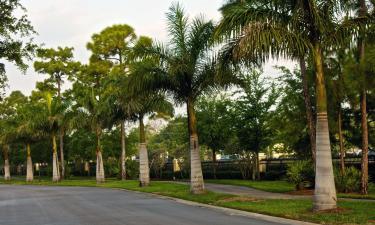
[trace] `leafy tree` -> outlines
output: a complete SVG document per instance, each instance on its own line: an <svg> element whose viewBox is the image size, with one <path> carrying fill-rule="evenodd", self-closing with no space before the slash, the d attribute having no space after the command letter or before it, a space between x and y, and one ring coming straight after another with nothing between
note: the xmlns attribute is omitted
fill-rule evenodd
<svg viewBox="0 0 375 225"><path fill-rule="evenodd" d="M271 125L271 123L273 112L272 108L275 104L278 97L277 89L273 83L267 83L265 78L261 78L261 73L257 71L254 71L248 75L243 76L241 88L238 99L234 104L235 130L241 147L241 151L253 153L253 173L252 178L260 179L259 170L259 152L264 150L271 145L273 136L274 134Z"/></svg>
<svg viewBox="0 0 375 225"><path fill-rule="evenodd" d="M15 134L16 134L17 118L17 108L25 102L26 97L19 91L14 91L1 103L0 112L0 146L2 146L4 161L4 180L10 180L10 171L9 164L10 166L9 158L10 144L16 141Z"/></svg>
<svg viewBox="0 0 375 225"><path fill-rule="evenodd" d="M211 97L208 96L201 98L197 103L197 118L198 122L197 125L199 132L201 144L208 146L207 147L212 150L213 170L214 177L216 180L216 153L221 150L224 150L230 138L234 135L232 127L233 122L234 122L230 115L231 105L232 107L231 100L224 94Z"/></svg>
<svg viewBox="0 0 375 225"><path fill-rule="evenodd" d="M108 76L111 66L110 62L102 60L94 55L90 59L89 64L82 67L82 71L78 74L73 84L72 97L77 103L73 106L76 115L74 124L79 128L85 128L92 131L96 137L96 154L97 158L96 163L97 163L96 170L96 179L98 183L105 181L105 177L102 153L102 146L101 141L104 128L109 127L110 119L110 111L107 102L103 96L105 89L105 80Z"/></svg>
<svg viewBox="0 0 375 225"><path fill-rule="evenodd" d="M151 45L152 42L150 38L144 37L142 36L136 39L133 29L127 25L116 25L106 29L101 33L102 37L100 39L101 41L106 40L106 46L109 45L108 42L113 42L113 47L106 47L107 53L103 52L101 53L105 59L110 60L115 64L111 69L110 76L106 83L107 89L108 91L104 93L106 95L110 105L112 106L114 123L120 125L121 149L121 176L122 180L126 180L126 136L125 129L126 131L125 122L127 120L131 120L131 112L137 109L140 104L135 98L132 98L131 94L127 87L128 87L129 78L128 77L130 69L132 63L142 63L142 57L136 55L137 48L141 45L142 46ZM92 44L93 47L102 45L101 44Z"/></svg>
<svg viewBox="0 0 375 225"><path fill-rule="evenodd" d="M41 49L37 49L37 57L42 61L34 61L34 67L35 71L43 74L47 74L51 77L48 80L52 85L56 85L57 95L61 102L62 95L61 92L62 86L65 77L73 77L71 76L79 70L80 64L73 60L73 48L65 47L59 47L56 49L51 48ZM63 146L64 142L63 140L65 131L66 130L62 129L59 132L59 141L61 165L61 178L63 179L65 175L65 169L64 150ZM60 128L66 127L65 125Z"/></svg>
<svg viewBox="0 0 375 225"><path fill-rule="evenodd" d="M22 5L19 0L5 0L0 2L0 59L3 59L16 65L20 68L24 70L27 66L24 60L30 59L32 56L36 46L32 41L32 39L27 39L35 34L34 28L32 26L26 15L26 9ZM0 63L0 72L1 78L0 80L4 80L5 72L5 67L4 63Z"/></svg>
<svg viewBox="0 0 375 225"><path fill-rule="evenodd" d="M277 79L277 83L280 95L273 119L272 124L273 128L275 131L274 142L282 144L281 148L276 148L280 151L295 155L299 158L305 159L307 160L312 158L312 152L309 153L309 139L308 128L306 122L306 114L303 93L303 88L304 88L302 75L300 71L296 69L292 71L284 67L277 67L282 75ZM311 79L307 82L312 82L311 70L307 69L308 78ZM311 88L307 91L313 100L314 98Z"/></svg>

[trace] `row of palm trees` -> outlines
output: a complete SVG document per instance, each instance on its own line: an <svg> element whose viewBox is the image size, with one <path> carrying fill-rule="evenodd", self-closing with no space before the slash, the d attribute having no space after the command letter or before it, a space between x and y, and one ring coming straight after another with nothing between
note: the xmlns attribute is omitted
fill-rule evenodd
<svg viewBox="0 0 375 225"><path fill-rule="evenodd" d="M166 15L168 24L169 39L166 44L153 42L150 38L136 36L133 28L127 25L114 25L93 36L87 47L93 53L87 66L72 62L71 49L48 50L39 56L43 63L35 63L36 70L51 75L50 82L55 82L57 89L55 98L48 94L38 100L45 103L45 115L38 116L39 120L32 126L44 131L50 135L53 151L53 180L57 182L64 173L63 144L63 136L69 129L71 133L80 126L89 129L96 135L96 182L105 182L101 138L103 131L117 125L121 131L121 169L122 179L126 179L125 121L139 121L140 186L146 186L150 183L148 157L145 133L144 118L151 115L168 116L173 114L172 98L175 105L186 105L190 146L191 181L190 188L192 193L201 193L205 191L201 165L195 107L197 99L204 94L241 83L241 79L236 76L238 71L246 70L248 66L263 64L269 57L285 57L294 59L300 62L301 71L306 82L306 62L310 62L315 71L316 83L316 122L313 121L311 101L308 94L304 92L311 142L316 174L314 201L314 210L334 209L337 201L333 174L327 115L327 104L324 63L329 49L348 48L354 43L359 45L358 63L362 64L365 48L366 34L372 30L374 2L358 1L330 1L308 0L284 1L230 0L220 10L222 17L217 25L201 16L189 20L180 4L173 4ZM361 94L363 149L363 166L362 175L363 191L367 192L367 155L366 88L364 85ZM72 88L61 95L60 89L63 76L67 76L73 84ZM57 154L57 137L59 137L60 163ZM3 139L2 142L5 147L10 140ZM34 137L31 132L23 136ZM27 144L28 157L31 150ZM61 164L62 175L58 170ZM367 5L373 10L368 12ZM54 91L51 87L48 92Z"/></svg>

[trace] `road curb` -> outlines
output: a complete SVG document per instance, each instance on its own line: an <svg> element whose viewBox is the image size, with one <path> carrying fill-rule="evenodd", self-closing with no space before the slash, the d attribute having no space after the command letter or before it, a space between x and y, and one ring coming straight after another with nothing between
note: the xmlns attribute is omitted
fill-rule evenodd
<svg viewBox="0 0 375 225"><path fill-rule="evenodd" d="M110 189L125 191L134 192L140 194L144 194L161 199L171 200L182 204L198 207L206 208L211 209L225 213L231 216L241 216L253 219L257 219L269 222L280 223L278 224L299 225L318 225L315 223L313 223L295 220L279 217L262 214L250 212L218 206L207 204L190 201L172 197L168 196L161 195L153 193L137 191L126 189L116 188L112 188Z"/></svg>

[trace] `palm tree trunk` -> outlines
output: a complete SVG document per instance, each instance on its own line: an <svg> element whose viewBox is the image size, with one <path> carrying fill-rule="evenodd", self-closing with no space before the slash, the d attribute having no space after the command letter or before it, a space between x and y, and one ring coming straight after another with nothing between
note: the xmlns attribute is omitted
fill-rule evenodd
<svg viewBox="0 0 375 225"><path fill-rule="evenodd" d="M5 145L3 148L4 160L4 180L9 181L11 178L10 173L9 156L8 154L9 150L9 145Z"/></svg>
<svg viewBox="0 0 375 225"><path fill-rule="evenodd" d="M366 75L363 67L365 60L365 39L364 41L365 33L365 28L363 24L360 28L360 33L358 39L358 58L359 70L361 74L363 84L361 86L360 100L361 118L362 142L362 150L361 171L361 194L368 195L368 135L367 114L366 91ZM359 0L359 16L362 17L366 16L367 12L366 0Z"/></svg>
<svg viewBox="0 0 375 225"><path fill-rule="evenodd" d="M101 136L101 132L100 128L97 128L96 134L97 138L97 146L96 153L97 157L96 164L96 179L97 183L101 183L105 182L105 176L103 160L102 153L101 145L100 140Z"/></svg>
<svg viewBox="0 0 375 225"><path fill-rule="evenodd" d="M299 61L300 65L301 75L302 76L303 90L304 102L305 106L308 129L310 139L311 151L313 162L315 165L316 153L316 135L315 137L316 130L312 108L310 96L308 89L308 83L305 60L302 56Z"/></svg>
<svg viewBox="0 0 375 225"><path fill-rule="evenodd" d="M59 136L59 143L60 153L60 157L61 165L60 163L61 170L60 179L64 179L65 175L65 169L64 152L64 145L63 141L64 137L64 132L62 131L60 131ZM57 85L58 97L60 101L62 101L61 94L61 84L62 82L61 77L57 79Z"/></svg>
<svg viewBox="0 0 375 225"><path fill-rule="evenodd" d="M59 178L64 179L65 175L65 168L64 151L64 140L63 142L64 137L64 133L62 130L59 135L60 152L61 169L61 177Z"/></svg>
<svg viewBox="0 0 375 225"><path fill-rule="evenodd" d="M139 167L140 165L139 171L140 169L139 179L140 185L141 187L148 186L150 182L149 173L149 167L148 154L145 137L145 130L143 120L143 116L141 115L140 114L139 121L140 142L139 147Z"/></svg>
<svg viewBox="0 0 375 225"><path fill-rule="evenodd" d="M345 171L345 158L344 160L345 154L344 145L343 141L342 126L342 114L341 105L339 105L338 114L338 131L339 139L340 157L340 169L341 175L343 175Z"/></svg>
<svg viewBox="0 0 375 225"><path fill-rule="evenodd" d="M30 145L28 142L26 146L27 152L27 166L26 181L28 182L32 182L33 180L33 166L32 162L31 153Z"/></svg>
<svg viewBox="0 0 375 225"><path fill-rule="evenodd" d="M126 139L125 126L125 121L122 121L121 124L121 178L122 180L126 180L126 147L125 143Z"/></svg>
<svg viewBox="0 0 375 225"><path fill-rule="evenodd" d="M316 100L317 106L316 149L315 180L315 188L313 200L313 207L314 211L317 211L331 209L336 209L337 199L334 180L331 152L329 134L327 110L327 102L325 82L323 67L322 51L319 43L314 43L314 50L313 54L316 73Z"/></svg>
<svg viewBox="0 0 375 225"><path fill-rule="evenodd" d="M190 152L191 168L191 172L190 177L191 175L190 189L192 193L196 194L203 193L205 188L204 187L203 175L202 170L201 163L199 146L198 139L196 123L196 117L195 113L194 104L191 98L189 98L187 102L187 107L188 123L190 139Z"/></svg>
<svg viewBox="0 0 375 225"><path fill-rule="evenodd" d="M57 149L56 136L54 133L52 136L53 154L53 159L52 165L53 169L52 180L54 182L58 182L60 180L59 167L57 152Z"/></svg>

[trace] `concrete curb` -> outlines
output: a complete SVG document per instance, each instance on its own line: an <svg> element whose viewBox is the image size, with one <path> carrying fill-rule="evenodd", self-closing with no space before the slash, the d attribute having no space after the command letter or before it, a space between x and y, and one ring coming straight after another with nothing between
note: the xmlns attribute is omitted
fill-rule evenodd
<svg viewBox="0 0 375 225"><path fill-rule="evenodd" d="M318 225L315 223L313 223L295 220L279 217L271 216L263 214L256 213L250 212L234 209L223 207L212 205L185 200L168 196L161 195L147 192L136 191L127 189L115 188L111 188L109 189L118 190L138 193L139 194L147 195L161 199L174 201L183 204L192 206L205 208L212 209L216 211L219 211L231 216L241 216L253 219L263 220L264 221L282 224L295 225Z"/></svg>

